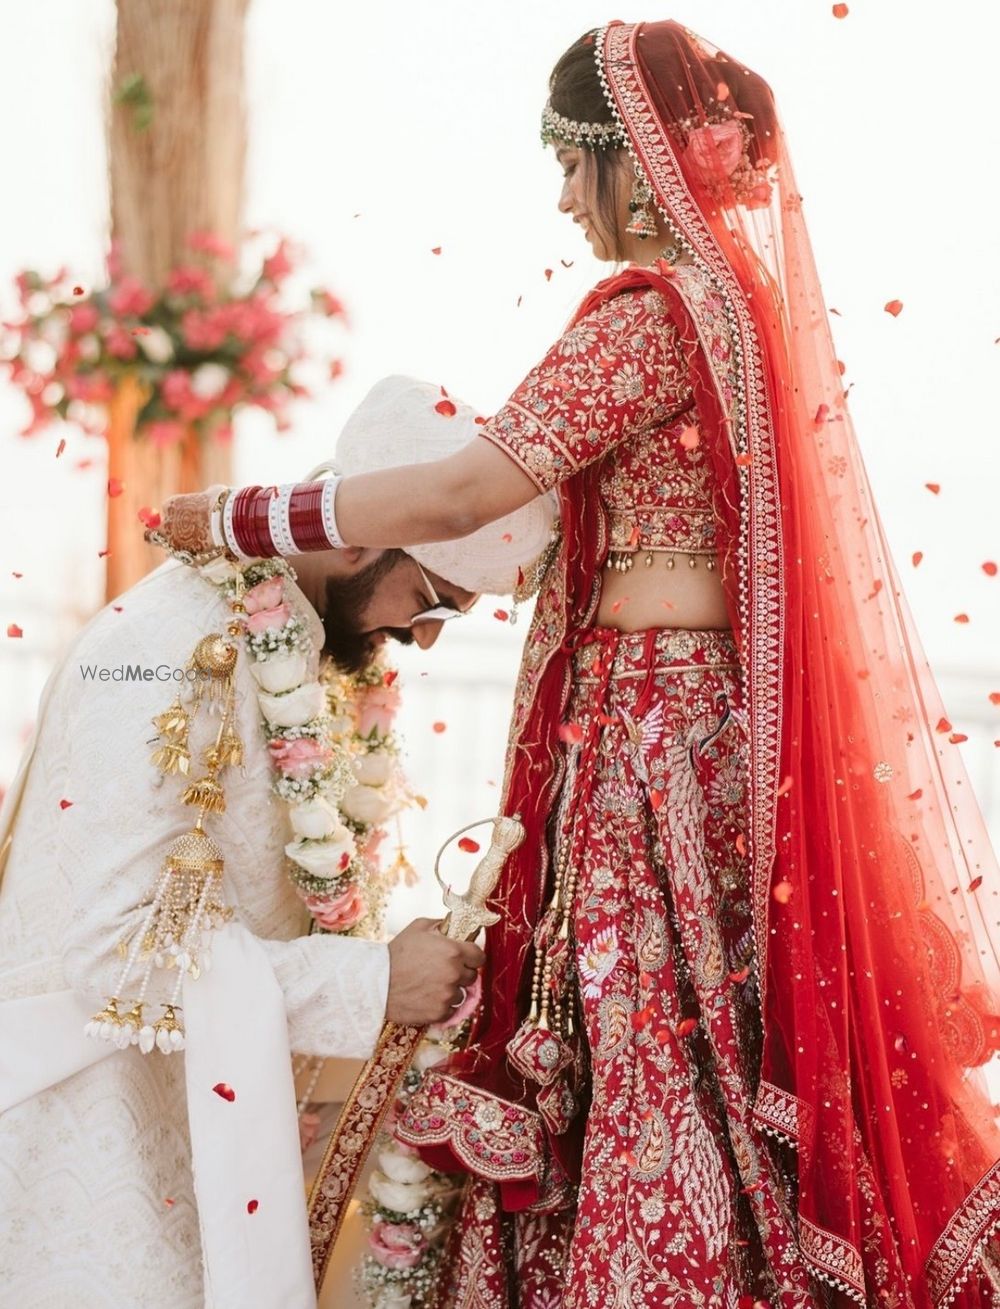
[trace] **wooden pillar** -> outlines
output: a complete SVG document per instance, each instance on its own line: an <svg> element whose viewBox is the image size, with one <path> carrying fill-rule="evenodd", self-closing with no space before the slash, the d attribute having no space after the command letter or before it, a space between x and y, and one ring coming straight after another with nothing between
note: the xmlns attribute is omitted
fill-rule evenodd
<svg viewBox="0 0 1000 1309"><path fill-rule="evenodd" d="M161 288L175 265L196 262L187 244L190 234L207 230L235 247L240 236L246 141L244 78L245 18L249 0L117 0L117 29L109 124L112 235L116 243L123 273L137 277L153 291ZM125 485L122 494L108 499L107 598L112 598L162 561L162 553L144 544L136 511L144 505L156 509L167 495L230 479L230 455L227 446L199 440L191 431L180 444L160 449L135 433L135 420L141 405L141 388L129 381L114 400L109 413L109 475ZM217 263L213 270L220 282L228 275L227 266Z"/></svg>

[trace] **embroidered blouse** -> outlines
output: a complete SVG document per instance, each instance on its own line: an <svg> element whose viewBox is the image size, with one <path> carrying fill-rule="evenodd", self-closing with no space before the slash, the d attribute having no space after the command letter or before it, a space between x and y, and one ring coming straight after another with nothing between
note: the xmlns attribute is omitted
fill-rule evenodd
<svg viewBox="0 0 1000 1309"><path fill-rule="evenodd" d="M482 430L482 435L504 450L544 493L596 460L601 460L600 497L609 519L610 549L625 555L638 551L675 550L692 555L714 555L716 527L712 503L712 477L709 461L699 447L697 417L684 354L685 344L658 291L639 287L612 298L567 331Z"/></svg>

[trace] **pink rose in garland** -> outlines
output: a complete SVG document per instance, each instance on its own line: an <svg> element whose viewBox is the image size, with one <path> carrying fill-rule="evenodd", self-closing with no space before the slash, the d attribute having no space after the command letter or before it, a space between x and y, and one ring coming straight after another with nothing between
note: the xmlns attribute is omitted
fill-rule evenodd
<svg viewBox="0 0 1000 1309"><path fill-rule="evenodd" d="M243 598L244 607L248 615L247 626L250 633L257 634L269 629L283 628L291 616L290 606L283 601L283 579L280 575L265 580L246 592Z"/></svg>
<svg viewBox="0 0 1000 1309"><path fill-rule="evenodd" d="M374 729L381 736L387 735L400 704L400 692L396 683L388 685L383 684L370 687L358 698L358 733L363 737L368 737Z"/></svg>
<svg viewBox="0 0 1000 1309"><path fill-rule="evenodd" d="M374 1258L385 1267L391 1269L411 1269L419 1262L428 1245L427 1239L415 1224L398 1224L386 1222L379 1222L374 1225L368 1241Z"/></svg>
<svg viewBox="0 0 1000 1309"><path fill-rule="evenodd" d="M280 738L271 739L268 744L273 764L286 776L298 780L304 780L312 776L316 770L327 765L332 758L331 750L312 737L303 737L291 741Z"/></svg>
<svg viewBox="0 0 1000 1309"><path fill-rule="evenodd" d="M341 894L329 899L322 897L312 897L304 898L304 902L317 923L326 930L332 932L342 932L357 924L366 914L366 904L360 888L356 883L352 883Z"/></svg>
<svg viewBox="0 0 1000 1309"><path fill-rule="evenodd" d="M282 602L284 591L284 578L278 574L259 583L244 594L242 601L247 614L253 614L263 610L273 609Z"/></svg>

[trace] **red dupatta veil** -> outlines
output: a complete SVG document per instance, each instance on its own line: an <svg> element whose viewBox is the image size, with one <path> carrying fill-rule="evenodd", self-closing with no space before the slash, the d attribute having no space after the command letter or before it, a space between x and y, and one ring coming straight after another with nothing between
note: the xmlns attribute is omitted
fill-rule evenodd
<svg viewBox="0 0 1000 1309"><path fill-rule="evenodd" d="M663 216L694 266L627 272L597 291L607 295L636 277L659 281L676 314L688 316L703 347L692 360L705 446L717 471L727 593L740 646L751 729L751 792L746 835L752 873L757 975L765 1044L754 1117L761 1128L796 1147L800 1246L817 1274L858 1304L907 1304L878 1290L908 1283L915 1307L944 1306L957 1300L974 1270L1000 1287L999 1265L977 1265L1000 1221L1000 1133L980 1069L1000 1047L1000 873L890 558L856 443L798 195L770 91L759 77L673 22L610 26L595 37L595 54L608 99ZM462 1079L523 1103L529 1097L506 1063L503 1048L525 1010L525 963L544 894L546 824L562 770L556 732L567 688L566 634L590 623L606 544L586 472L563 487L564 571L542 591L522 670L508 766L505 812L522 814L529 838L510 863L500 890L505 921L490 933L484 1007L470 1048L452 1067ZM579 1143L559 1138L552 1143L571 1174ZM534 1196L506 1184L504 1204L518 1209ZM969 1282L965 1304L983 1303Z"/></svg>

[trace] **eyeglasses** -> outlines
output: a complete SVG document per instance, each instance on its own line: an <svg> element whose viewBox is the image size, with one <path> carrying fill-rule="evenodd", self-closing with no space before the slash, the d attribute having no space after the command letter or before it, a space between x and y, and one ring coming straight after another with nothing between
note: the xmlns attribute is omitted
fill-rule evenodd
<svg viewBox="0 0 1000 1309"><path fill-rule="evenodd" d="M416 559L413 559L424 585L433 602L432 606L420 611L410 619L409 624L411 628L417 624L434 621L441 622L464 616L465 611L442 601L424 569Z"/></svg>

